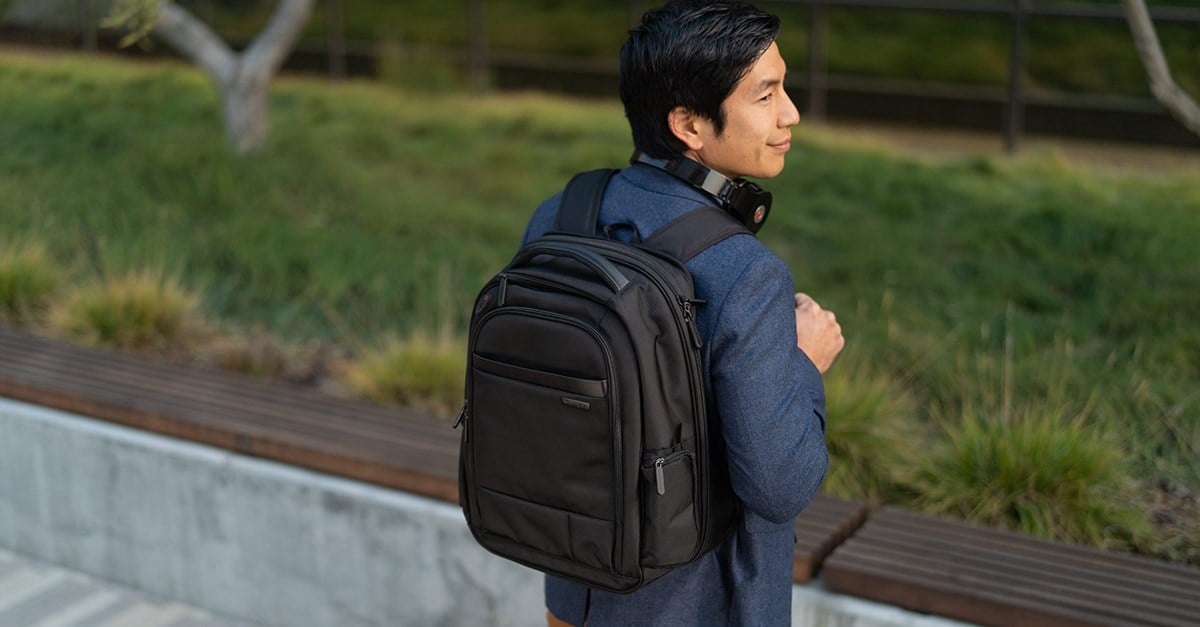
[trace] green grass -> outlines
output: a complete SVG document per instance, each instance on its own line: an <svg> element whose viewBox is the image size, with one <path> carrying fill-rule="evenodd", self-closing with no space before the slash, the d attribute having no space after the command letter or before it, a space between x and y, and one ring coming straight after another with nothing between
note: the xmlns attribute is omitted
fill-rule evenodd
<svg viewBox="0 0 1200 627"><path fill-rule="evenodd" d="M1014 440L996 451L996 460L1023 461L1022 447L1058 432L1080 441L1060 468L1092 467L1093 447L1109 470L1079 477L1117 477L1136 482L1138 492L1104 488L1098 516L1127 532L1104 537L1157 555L1200 563L1197 543L1162 534L1142 540L1115 502L1150 507L1165 485L1200 491L1200 317L1200 256L1200 179L1195 171L1158 176L1094 172L1051 152L931 161L858 146L801 127L785 173L769 184L778 204L763 239L791 265L798 286L840 317L850 348L830 373L831 441L836 465L829 489L912 505L932 489L913 478L930 463L949 464L930 453L960 432ZM81 286L142 271L178 278L180 289L199 295L199 316L227 328L266 333L285 345L337 346L356 354L388 337L409 338L444 328L460 338L478 287L511 257L532 208L578 170L624 163L631 147L619 105L530 95L480 97L293 79L278 81L271 97L273 132L265 151L252 158L236 157L223 145L216 94L201 74L173 63L131 64L96 58L37 58L4 51L0 59L0 242L40 242L66 284ZM277 349L218 351L249 370L279 370ZM977 483L945 487L960 498L978 499ZM994 430L1027 422L1038 426L1029 437ZM1040 489L1034 510L1067 497ZM964 462L984 471L1003 462L970 457ZM1086 521L1068 536L1095 540ZM459 373L445 375L444 390L462 386ZM430 366L402 366L395 378ZM1092 445L1090 432L1104 433L1103 443ZM1200 519L1194 509L1171 514Z"/></svg>
<svg viewBox="0 0 1200 627"><path fill-rule="evenodd" d="M1044 398L1051 383L1077 399L1102 394L1101 418L1128 428L1143 464L1159 465L1165 455L1178 460L1175 471L1195 482L1200 473L1189 444L1163 436L1148 438L1166 413L1190 416L1186 423L1193 426L1200 415L1194 384L1200 376L1200 330L1192 318L1200 306L1200 265L1190 243L1200 225L1200 195L1193 180L1101 177L1071 166L1055 156L1031 155L1014 162L969 159L932 166L908 160L825 148L811 148L814 159L793 159L777 193L803 199L805 210L782 215L784 224L767 238L794 233L784 245L796 255L798 282L836 291L824 300L839 311L861 311L861 324L847 323L848 330L873 345L875 355L936 401L952 403L981 396L977 377L963 377L964 356L1011 354L1011 379L1023 400ZM872 301L890 303L887 313L871 307ZM1139 389L1144 387L1156 389L1153 400ZM803 264L805 257L821 263Z"/></svg>

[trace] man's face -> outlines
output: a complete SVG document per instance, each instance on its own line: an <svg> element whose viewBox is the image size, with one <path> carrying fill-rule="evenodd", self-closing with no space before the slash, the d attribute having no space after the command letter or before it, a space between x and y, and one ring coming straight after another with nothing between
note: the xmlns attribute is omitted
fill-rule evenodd
<svg viewBox="0 0 1200 627"><path fill-rule="evenodd" d="M785 156L791 145L791 127L799 122L799 113L783 88L786 66L776 44L772 45L763 53L722 104L726 119L725 128L717 135L711 121L701 118L696 123L701 147L685 152L689 157L730 178L744 177L770 178L779 174L784 166Z"/></svg>

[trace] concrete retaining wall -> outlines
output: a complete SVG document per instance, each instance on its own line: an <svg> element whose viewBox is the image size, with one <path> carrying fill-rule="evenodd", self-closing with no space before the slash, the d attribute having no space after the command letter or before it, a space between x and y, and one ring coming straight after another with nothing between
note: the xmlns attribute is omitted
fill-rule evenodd
<svg viewBox="0 0 1200 627"><path fill-rule="evenodd" d="M342 627L376 625L544 625L540 574L487 554L474 543L456 506L0 398L0 545L12 551L207 609L269 625ZM851 598L828 594L815 585L794 588L794 625L873 627L888 625L931 627L955 624Z"/></svg>

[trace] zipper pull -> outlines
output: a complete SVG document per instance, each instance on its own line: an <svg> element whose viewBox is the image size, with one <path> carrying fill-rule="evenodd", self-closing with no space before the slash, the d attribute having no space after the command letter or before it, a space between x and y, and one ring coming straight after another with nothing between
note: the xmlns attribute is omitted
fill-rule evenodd
<svg viewBox="0 0 1200 627"><path fill-rule="evenodd" d="M655 472L657 491L659 495L665 495L665 481L663 467L666 458L660 457L655 460Z"/></svg>
<svg viewBox="0 0 1200 627"><path fill-rule="evenodd" d="M505 306L507 300L508 282L509 279L507 273L501 273L499 276L499 293L497 302L497 306Z"/></svg>
<svg viewBox="0 0 1200 627"><path fill-rule="evenodd" d="M682 309L683 317L688 327L688 331L694 347L697 350L703 347L695 321L694 304L701 303L704 301L697 301L681 298L680 302Z"/></svg>
<svg viewBox="0 0 1200 627"><path fill-rule="evenodd" d="M467 419L469 401L464 400L463 406L457 418L453 424L451 429L457 429L461 425L465 423Z"/></svg>

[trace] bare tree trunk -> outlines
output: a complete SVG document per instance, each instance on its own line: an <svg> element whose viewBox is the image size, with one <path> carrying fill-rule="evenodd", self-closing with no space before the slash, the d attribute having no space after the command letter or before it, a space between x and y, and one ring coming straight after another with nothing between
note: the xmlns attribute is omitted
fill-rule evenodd
<svg viewBox="0 0 1200 627"><path fill-rule="evenodd" d="M236 152L243 154L255 151L265 145L269 129L269 77L258 76L252 73L248 75L237 73L229 83L221 86L225 131L227 140Z"/></svg>
<svg viewBox="0 0 1200 627"><path fill-rule="evenodd" d="M310 18L315 0L280 0L270 22L242 53L237 54L206 25L186 10L169 1L162 5L152 32L203 69L217 85L222 98L225 130L228 141L238 153L247 153L260 149L265 143L269 131L268 98L270 81L280 68Z"/></svg>
<svg viewBox="0 0 1200 627"><path fill-rule="evenodd" d="M1150 89L1158 101L1164 106L1187 128L1195 134L1200 135L1200 108L1192 98L1176 84L1173 79L1144 0L1122 0L1127 18L1135 44L1149 78Z"/></svg>

